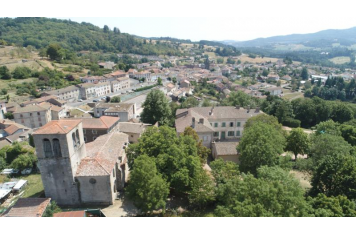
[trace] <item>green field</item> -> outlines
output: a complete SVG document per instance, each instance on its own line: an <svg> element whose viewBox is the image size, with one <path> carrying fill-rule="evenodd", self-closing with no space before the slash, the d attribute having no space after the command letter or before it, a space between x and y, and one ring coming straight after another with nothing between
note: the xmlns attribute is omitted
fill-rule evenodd
<svg viewBox="0 0 356 236"><path fill-rule="evenodd" d="M311 47L307 47L301 44L290 44L286 45L276 45L274 49L276 50L287 51L299 51L312 49Z"/></svg>
<svg viewBox="0 0 356 236"><path fill-rule="evenodd" d="M350 57L335 57L329 60L335 64L345 64L350 62Z"/></svg>
<svg viewBox="0 0 356 236"><path fill-rule="evenodd" d="M24 198L35 197L40 197L44 192L41 176L40 174L30 174L32 175L15 177L17 179L23 179L28 181L26 188L25 186L25 191L22 197ZM5 175L0 175L0 183L11 181L12 180Z"/></svg>

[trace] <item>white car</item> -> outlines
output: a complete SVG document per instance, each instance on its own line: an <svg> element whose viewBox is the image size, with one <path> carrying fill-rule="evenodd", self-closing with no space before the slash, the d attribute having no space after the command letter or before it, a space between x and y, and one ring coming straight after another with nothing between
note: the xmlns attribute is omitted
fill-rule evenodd
<svg viewBox="0 0 356 236"><path fill-rule="evenodd" d="M78 99L78 102L83 102L83 100L82 99Z"/></svg>
<svg viewBox="0 0 356 236"><path fill-rule="evenodd" d="M32 168L27 168L21 171L22 176L23 175L27 175L31 174L32 170Z"/></svg>
<svg viewBox="0 0 356 236"><path fill-rule="evenodd" d="M0 173L4 175L15 174L19 173L19 170L15 169L5 169Z"/></svg>

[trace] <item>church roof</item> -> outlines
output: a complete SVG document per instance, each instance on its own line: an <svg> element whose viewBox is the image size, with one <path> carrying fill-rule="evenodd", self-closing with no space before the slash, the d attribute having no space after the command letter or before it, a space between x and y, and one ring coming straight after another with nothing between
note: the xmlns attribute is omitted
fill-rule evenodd
<svg viewBox="0 0 356 236"><path fill-rule="evenodd" d="M80 164L77 170L76 176L101 176L110 175L115 165L119 159L123 155L124 149L128 142L128 135L120 132L113 132L108 134L100 136L92 142L86 144L87 156L86 158L82 159Z"/></svg>
<svg viewBox="0 0 356 236"><path fill-rule="evenodd" d="M80 123L81 123L81 120L55 120L51 121L46 124L33 133L34 135L41 134L66 134L70 132L72 130Z"/></svg>

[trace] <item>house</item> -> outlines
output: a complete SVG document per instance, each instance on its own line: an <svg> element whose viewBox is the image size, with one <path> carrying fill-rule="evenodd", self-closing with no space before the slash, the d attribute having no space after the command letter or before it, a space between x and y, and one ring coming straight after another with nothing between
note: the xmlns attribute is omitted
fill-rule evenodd
<svg viewBox="0 0 356 236"><path fill-rule="evenodd" d="M20 198L13 206L3 213L2 217L42 217L44 214L46 210L50 205L51 198Z"/></svg>
<svg viewBox="0 0 356 236"><path fill-rule="evenodd" d="M136 118L136 104L132 103L97 103L94 109L94 116L98 118L105 115L105 116L109 116L120 117L120 122L125 122L133 118Z"/></svg>
<svg viewBox="0 0 356 236"><path fill-rule="evenodd" d="M286 75L281 78L286 81L290 81L293 79L288 75Z"/></svg>
<svg viewBox="0 0 356 236"><path fill-rule="evenodd" d="M135 69L130 68L128 71L129 78L134 78L135 73L137 73L137 70Z"/></svg>
<svg viewBox="0 0 356 236"><path fill-rule="evenodd" d="M97 137L113 132L117 130L120 118L118 117L101 116L100 118L79 118L82 122L84 139L85 143L86 143L94 141Z"/></svg>
<svg viewBox="0 0 356 236"><path fill-rule="evenodd" d="M78 100L80 96L80 92L79 87L73 85L65 88L55 90L44 92L41 95L41 97L45 96L49 96L53 95L57 97L57 99L62 100L64 100L68 102L73 102Z"/></svg>
<svg viewBox="0 0 356 236"><path fill-rule="evenodd" d="M168 93L172 93L177 89L175 85L173 83L169 83L166 85L167 91Z"/></svg>
<svg viewBox="0 0 356 236"><path fill-rule="evenodd" d="M266 92L270 92L270 95L273 95L278 96L282 94L283 92L282 93L282 88L280 87L273 87L271 88L266 88L265 90Z"/></svg>
<svg viewBox="0 0 356 236"><path fill-rule="evenodd" d="M190 81L189 81L185 79L186 80L182 80L180 83L180 87L183 88L189 88L191 85Z"/></svg>
<svg viewBox="0 0 356 236"><path fill-rule="evenodd" d="M1 101L0 102L0 119L5 119L5 114L7 113L6 106L6 102L7 101L3 100Z"/></svg>
<svg viewBox="0 0 356 236"><path fill-rule="evenodd" d="M146 70L147 71L138 72L134 73L134 78L140 79L144 79L146 81L150 82L151 80L151 72L150 72Z"/></svg>
<svg viewBox="0 0 356 236"><path fill-rule="evenodd" d="M40 104L44 102L46 102L59 107L65 107L67 102L63 100L59 100L56 96L52 95L53 96L44 96L39 98L24 102L20 104L22 107L30 105L36 105Z"/></svg>
<svg viewBox="0 0 356 236"><path fill-rule="evenodd" d="M177 134L183 133L186 127L191 127L195 130L205 146L210 147L213 141L225 141L238 139L242 136L244 125L249 118L262 114L259 109L252 109L248 108L246 109L238 107L226 106L220 106L218 107L195 107L187 109L178 109L176 113L176 118L175 123Z"/></svg>
<svg viewBox="0 0 356 236"><path fill-rule="evenodd" d="M111 85L111 91L114 93L120 91L124 89L130 88L130 79L127 77L122 77L118 78L114 80L110 81Z"/></svg>
<svg viewBox="0 0 356 236"><path fill-rule="evenodd" d="M33 128L38 128L46 124L50 121L52 120L51 112L51 108L38 105L29 105L31 106L22 107L18 108L16 112L13 113L15 122L30 128L35 129Z"/></svg>
<svg viewBox="0 0 356 236"><path fill-rule="evenodd" d="M107 77L111 79L115 79L119 78L128 77L128 76L125 71L118 70L110 74L105 76L106 77Z"/></svg>
<svg viewBox="0 0 356 236"><path fill-rule="evenodd" d="M124 122L120 122L118 126L118 130L123 133L127 134L129 138L129 142L132 143L137 143L139 139L148 126L152 126L149 124L140 123Z"/></svg>
<svg viewBox="0 0 356 236"><path fill-rule="evenodd" d="M268 77L268 80L278 81L280 79L279 75L274 73L270 73L267 77Z"/></svg>
<svg viewBox="0 0 356 236"><path fill-rule="evenodd" d="M113 68L113 66L114 68L116 64L114 62L108 61L109 62L104 62L98 63L99 67L101 68L108 69L112 70Z"/></svg>
<svg viewBox="0 0 356 236"><path fill-rule="evenodd" d="M239 164L239 160L238 158L239 156L237 151L237 147L239 143L240 142L217 142L213 141L212 144L212 155L214 159L222 158L225 161L231 161Z"/></svg>
<svg viewBox="0 0 356 236"><path fill-rule="evenodd" d="M108 82L109 80L109 78L102 76L85 76L87 77L82 77L80 78L81 82L86 83L90 83L95 84Z"/></svg>
<svg viewBox="0 0 356 236"><path fill-rule="evenodd" d="M85 145L82 124L82 120L60 120L50 122L33 133L34 142L38 159L38 163L46 197L49 197L54 200L60 205L71 206L96 205L112 205L117 196L117 191L122 190L127 177L127 163L125 149L128 143L128 135L118 132L113 132L100 136L92 142Z"/></svg>

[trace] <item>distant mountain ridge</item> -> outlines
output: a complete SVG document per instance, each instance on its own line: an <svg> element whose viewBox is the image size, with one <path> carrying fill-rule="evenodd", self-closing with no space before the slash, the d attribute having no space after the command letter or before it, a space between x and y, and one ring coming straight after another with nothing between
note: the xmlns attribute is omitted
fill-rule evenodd
<svg viewBox="0 0 356 236"><path fill-rule="evenodd" d="M339 43L342 45L349 46L356 43L356 27L346 29L332 29L320 31L315 33L303 34L294 34L282 36L276 36L264 38L258 38L253 40L243 41L234 41L228 40L222 41L223 43L237 47L263 47L270 46L274 44L298 44L311 45L315 42L321 42L330 44L334 42L335 43Z"/></svg>

